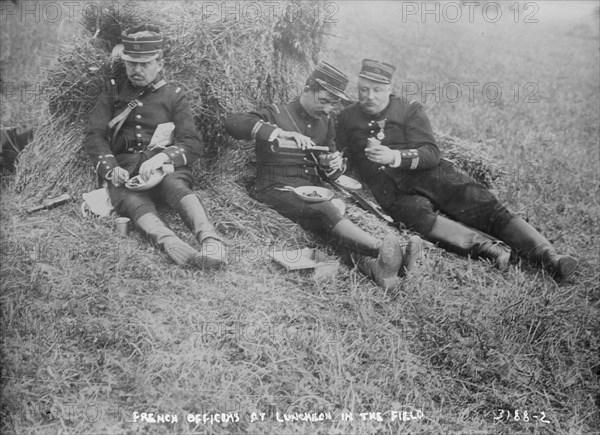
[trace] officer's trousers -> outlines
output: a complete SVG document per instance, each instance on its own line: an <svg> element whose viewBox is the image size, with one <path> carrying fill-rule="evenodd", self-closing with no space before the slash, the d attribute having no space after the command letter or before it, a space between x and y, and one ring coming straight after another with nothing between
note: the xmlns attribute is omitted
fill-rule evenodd
<svg viewBox="0 0 600 435"><path fill-rule="evenodd" d="M186 167L181 167L176 169L173 173L166 175L158 186L146 191L132 191L123 186L117 187L108 182L108 190L111 201L118 214L129 217L135 222L140 217L148 213L157 213L155 202L160 201L166 203L169 207L173 208L177 206L182 198L192 193L193 180L191 170Z"/></svg>
<svg viewBox="0 0 600 435"><path fill-rule="evenodd" d="M454 220L498 238L501 231L514 216L505 206L500 203L494 194L463 172L458 169L450 162L443 160L436 168L420 171L404 171L393 178L383 174L369 184L374 196L384 210L388 212L394 220L403 223L413 230L427 236L432 228L438 213L442 213Z"/></svg>
<svg viewBox="0 0 600 435"><path fill-rule="evenodd" d="M258 191L254 189L251 190L251 196L260 202L264 203L273 208L282 215L297 223L307 230L318 232L322 232L327 231L334 227L343 217L339 209L335 207L331 201L326 201L315 203L306 202L296 196L293 192L276 190L276 185Z"/></svg>

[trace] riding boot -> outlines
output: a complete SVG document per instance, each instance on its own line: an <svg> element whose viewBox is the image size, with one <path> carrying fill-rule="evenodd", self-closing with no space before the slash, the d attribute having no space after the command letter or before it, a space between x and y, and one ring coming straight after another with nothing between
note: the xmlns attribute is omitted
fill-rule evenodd
<svg viewBox="0 0 600 435"><path fill-rule="evenodd" d="M365 274L373 279L380 286L386 290L392 288L398 284L400 280L398 276L399 271L403 258L402 247L399 240L393 236L387 236L381 241L365 232L347 219L343 219L333 227L332 232L340 242L351 249L357 251L355 257L358 268Z"/></svg>
<svg viewBox="0 0 600 435"><path fill-rule="evenodd" d="M163 221L154 213L147 213L136 220L135 224L137 229L154 243L164 250L167 254L176 264L184 266L191 266L199 268L221 266L211 258L204 255L177 237L175 233L165 225Z"/></svg>
<svg viewBox="0 0 600 435"><path fill-rule="evenodd" d="M508 266L511 253L511 248L499 240L493 237L445 217L438 215L431 230L428 235L427 239L438 244L445 249L463 256L472 256L476 258L482 258L490 260L494 266L501 270L505 270Z"/></svg>
<svg viewBox="0 0 600 435"><path fill-rule="evenodd" d="M500 238L511 246L516 249L518 253L529 260L534 263L540 264L550 272L555 279L565 279L574 273L577 266L577 260L571 256L565 255L559 255L549 241L527 222L521 218L515 217L504 227L500 234Z"/></svg>
<svg viewBox="0 0 600 435"><path fill-rule="evenodd" d="M210 221L198 197L194 194L188 194L182 198L176 208L181 217L188 227L193 233L200 245L202 254L207 258L211 258L214 263L226 264L226 250L221 237L216 231L214 226Z"/></svg>

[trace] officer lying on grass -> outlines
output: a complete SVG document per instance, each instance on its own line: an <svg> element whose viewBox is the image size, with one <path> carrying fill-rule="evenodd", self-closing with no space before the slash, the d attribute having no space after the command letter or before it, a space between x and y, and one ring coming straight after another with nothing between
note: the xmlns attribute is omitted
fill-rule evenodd
<svg viewBox="0 0 600 435"><path fill-rule="evenodd" d="M364 59L358 81L359 101L343 110L339 117L337 135L338 147L347 151L350 162L356 166L380 205L397 221L402 222L429 240L457 253L490 259L501 270L508 266L512 247L520 254L549 270L556 279L568 278L575 270L577 263L573 257L557 254L550 242L525 221L511 213L491 192L441 157L429 120L418 102L408 102L392 94L392 76L396 68L392 65L369 59Z"/></svg>
<svg viewBox="0 0 600 435"><path fill-rule="evenodd" d="M360 253L355 258L360 269L386 289L399 283L399 275L403 275L414 265L416 253L420 251L420 238L413 238L404 253L399 239L392 235L380 240L365 232L344 217L339 209L330 201L311 203L298 198L293 192L278 190L285 186L317 186L322 184L317 164L310 154L311 148L325 146L331 151L326 156L330 170L338 171L343 163L340 153L335 151L335 132L334 121L330 114L341 99L347 99L344 92L348 81L347 77L329 64L321 61L308 79L300 97L286 104L272 104L254 112L233 114L226 119L225 128L230 135L237 139L252 139L256 140L257 176L251 194L255 199L272 207L281 214L297 222L306 229L327 232L335 237L337 241ZM291 140L296 142L297 148L286 154L274 152L272 148L273 140Z"/></svg>
<svg viewBox="0 0 600 435"><path fill-rule="evenodd" d="M108 190L113 206L118 213L131 218L137 229L162 248L177 264L199 267L219 267L226 263L226 255L222 240L215 230L198 198L191 190L193 181L190 166L202 154L203 144L195 126L188 100L181 89L165 82L161 75L164 63L162 56L163 37L158 28L148 24L125 30L122 35L123 44L121 58L125 63L127 78L119 81L111 80L92 111L85 140L85 147L95 166L99 177L108 183ZM154 200L162 200L177 211L194 234L201 247L200 252L177 237L158 216ZM149 146L157 126L174 123L174 141L163 146ZM159 185L148 190L131 190L124 185L138 173L146 182L166 174Z"/></svg>

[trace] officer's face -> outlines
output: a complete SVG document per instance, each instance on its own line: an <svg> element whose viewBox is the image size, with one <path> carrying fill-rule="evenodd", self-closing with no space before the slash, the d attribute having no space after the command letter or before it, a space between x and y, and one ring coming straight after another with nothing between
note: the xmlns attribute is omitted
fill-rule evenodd
<svg viewBox="0 0 600 435"><path fill-rule="evenodd" d="M154 81L163 67L164 60L153 60L149 62L137 62L125 61L127 76L133 85L141 87L146 86Z"/></svg>
<svg viewBox="0 0 600 435"><path fill-rule="evenodd" d="M384 110L388 105L391 92L391 85L378 82L359 77L358 83L359 105L364 112L372 115L377 114Z"/></svg>
<svg viewBox="0 0 600 435"><path fill-rule="evenodd" d="M340 98L324 89L320 88L317 92L310 90L305 90L305 98L302 99L304 109L306 110L308 114L316 118L327 115L337 108L336 107L340 101Z"/></svg>

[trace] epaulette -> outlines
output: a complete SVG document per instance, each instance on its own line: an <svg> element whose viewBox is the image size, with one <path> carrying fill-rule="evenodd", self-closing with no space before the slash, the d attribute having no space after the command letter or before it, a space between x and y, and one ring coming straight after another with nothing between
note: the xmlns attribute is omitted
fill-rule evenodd
<svg viewBox="0 0 600 435"><path fill-rule="evenodd" d="M113 78L109 79L111 91L113 101L117 101L118 99L118 88L116 80Z"/></svg>

